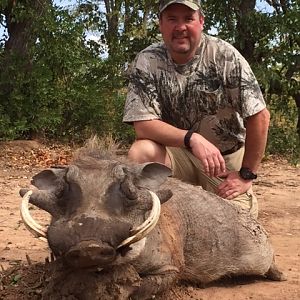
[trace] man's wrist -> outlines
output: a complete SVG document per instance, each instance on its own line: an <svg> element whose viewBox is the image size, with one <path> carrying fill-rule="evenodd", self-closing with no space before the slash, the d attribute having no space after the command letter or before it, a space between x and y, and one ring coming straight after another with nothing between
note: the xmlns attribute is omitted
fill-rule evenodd
<svg viewBox="0 0 300 300"><path fill-rule="evenodd" d="M191 147L190 143L191 137L194 132L191 128L190 130L188 130L184 137L184 144L187 149L191 149Z"/></svg>
<svg viewBox="0 0 300 300"><path fill-rule="evenodd" d="M240 171L239 172L240 177L245 180L253 180L257 178L257 174L253 173L251 169L247 167L241 167Z"/></svg>

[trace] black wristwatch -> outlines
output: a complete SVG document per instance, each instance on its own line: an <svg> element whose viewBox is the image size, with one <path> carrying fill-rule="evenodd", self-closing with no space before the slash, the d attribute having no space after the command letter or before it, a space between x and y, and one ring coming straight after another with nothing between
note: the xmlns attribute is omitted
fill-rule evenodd
<svg viewBox="0 0 300 300"><path fill-rule="evenodd" d="M245 180L252 180L257 178L257 175L252 172L249 168L245 167L241 167L240 171L239 172L240 177Z"/></svg>

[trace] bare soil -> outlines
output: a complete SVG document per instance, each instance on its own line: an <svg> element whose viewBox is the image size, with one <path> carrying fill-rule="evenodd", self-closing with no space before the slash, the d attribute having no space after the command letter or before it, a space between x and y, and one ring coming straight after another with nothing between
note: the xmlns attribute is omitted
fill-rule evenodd
<svg viewBox="0 0 300 300"><path fill-rule="evenodd" d="M276 158L269 158L262 163L258 179L255 183L254 188L259 201L259 220L268 232L276 254L276 260L278 267L287 275L287 281L279 282L268 281L261 278L238 278L222 280L205 287L199 287L185 283L180 283L169 292L163 299L224 300L243 300L247 299L256 300L300 300L300 168L289 165L285 160ZM31 176L40 170L53 165L62 165L67 163L71 156L71 148L65 146L47 145L34 141L15 141L6 143L0 143L0 189L1 193L0 216L0 299L16 300L23 299L41 299L42 290L47 279L48 270L44 260L49 259L50 253L46 243L33 237L21 220L19 210L21 198L18 193L20 188L29 186ZM49 215L33 207L32 214L43 224L49 223Z"/></svg>

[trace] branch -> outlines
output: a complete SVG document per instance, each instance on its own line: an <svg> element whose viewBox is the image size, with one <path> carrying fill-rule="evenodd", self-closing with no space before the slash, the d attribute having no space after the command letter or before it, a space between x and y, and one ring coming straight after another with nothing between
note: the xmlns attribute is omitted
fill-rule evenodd
<svg viewBox="0 0 300 300"><path fill-rule="evenodd" d="M267 3L274 8L277 14L281 14L280 8L281 6L278 2L278 0L266 0Z"/></svg>
<svg viewBox="0 0 300 300"><path fill-rule="evenodd" d="M286 14L289 8L289 4L288 1L284 0L280 0L281 7L284 14Z"/></svg>
<svg viewBox="0 0 300 300"><path fill-rule="evenodd" d="M0 25L6 28L6 24L3 22L2 21L0 18Z"/></svg>

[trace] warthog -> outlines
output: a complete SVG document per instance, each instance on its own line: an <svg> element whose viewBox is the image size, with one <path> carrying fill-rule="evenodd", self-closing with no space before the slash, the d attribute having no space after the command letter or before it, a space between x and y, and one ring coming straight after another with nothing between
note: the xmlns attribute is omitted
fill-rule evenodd
<svg viewBox="0 0 300 300"><path fill-rule="evenodd" d="M226 276L249 275L261 275L272 280L284 280L284 276L276 267L274 261L274 253L263 227L244 210L225 200L196 186L185 183L170 177L171 173L167 167L157 163L135 164L117 159L115 156L90 146L82 149L72 163L66 167L47 169L32 177L32 184L38 188L32 191L23 188L20 193L23 198L22 216L26 224L34 233L47 239L50 247L56 257L60 257L66 266L79 270L107 269L127 264L132 265L142 279L139 287L134 289L130 299L147 299L168 289L179 279L204 284ZM34 205L52 214L52 221L47 229L40 226L30 216L27 205L28 201Z"/></svg>

